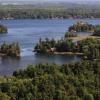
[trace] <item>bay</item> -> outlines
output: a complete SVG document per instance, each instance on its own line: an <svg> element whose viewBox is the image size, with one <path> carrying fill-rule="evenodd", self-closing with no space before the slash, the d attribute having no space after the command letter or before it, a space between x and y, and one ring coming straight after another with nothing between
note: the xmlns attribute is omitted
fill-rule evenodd
<svg viewBox="0 0 100 100"><path fill-rule="evenodd" d="M8 57L4 58L0 58L0 75L11 75L13 72L14 71L18 69L23 69L27 67L27 65L35 65L41 63L50 63L50 64L54 63L59 64L63 64L71 62L80 61L81 59L81 58L77 56L65 55L36 55L33 51L34 47L41 37L43 39L47 38L51 39L53 38L57 40L63 38L65 33L68 29L68 27L72 25L76 22L78 21L82 21L89 22L89 23L94 25L98 25L100 24L100 20L98 19L83 19L85 20L79 19L74 20L72 19L57 19L51 20L47 19L39 20L32 20L26 19L28 20L0 20L0 24L2 24L8 27L8 34L1 34L0 37L0 43L1 45L4 41L8 43L17 42L19 42L21 47L21 57L20 59L16 59Z"/></svg>

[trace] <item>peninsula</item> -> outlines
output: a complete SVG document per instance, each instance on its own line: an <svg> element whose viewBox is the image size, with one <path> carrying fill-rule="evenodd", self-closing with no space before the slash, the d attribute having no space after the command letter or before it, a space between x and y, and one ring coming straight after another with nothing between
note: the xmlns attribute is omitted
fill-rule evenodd
<svg viewBox="0 0 100 100"><path fill-rule="evenodd" d="M83 22L80 23L79 21L78 23L74 25L72 26L76 27L75 25L77 25L77 27L78 28L76 28L69 27L69 32L66 33L64 39L63 39L56 41L54 39L50 40L47 38L44 40L43 41L40 39L39 43L36 45L34 50L36 53L49 54L65 54L78 55L82 55L82 58L85 59L100 59L100 39L99 34L98 36L100 29L99 31L100 27L100 26L91 25L87 23L84 24ZM88 32L88 31L90 32L91 30L92 35L87 34L83 34L83 35L78 34L78 32L86 32L84 31Z"/></svg>

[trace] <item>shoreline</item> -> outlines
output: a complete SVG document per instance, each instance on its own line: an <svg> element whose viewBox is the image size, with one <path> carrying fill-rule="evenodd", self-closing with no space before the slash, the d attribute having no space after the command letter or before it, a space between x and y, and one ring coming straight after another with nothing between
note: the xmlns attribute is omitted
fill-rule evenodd
<svg viewBox="0 0 100 100"><path fill-rule="evenodd" d="M14 57L12 56L7 56L6 54L0 53L0 57ZM17 56L13 56L16 57L20 57L20 55L15 55Z"/></svg>
<svg viewBox="0 0 100 100"><path fill-rule="evenodd" d="M75 52L55 52L52 54L59 55L83 55L83 53Z"/></svg>
<svg viewBox="0 0 100 100"><path fill-rule="evenodd" d="M88 19L93 20L99 20L100 18L39 18L41 19L37 18L33 18L35 19L29 18L20 18L22 19L18 18L10 19L5 19L1 18L0 20L58 20L56 19L61 20L84 20Z"/></svg>
<svg viewBox="0 0 100 100"><path fill-rule="evenodd" d="M87 34L84 35L83 33L83 35L81 34L76 37L69 37L64 39L70 39L74 41L75 42L84 40L90 38L95 39L99 39L100 41L100 37L98 36L94 36Z"/></svg>

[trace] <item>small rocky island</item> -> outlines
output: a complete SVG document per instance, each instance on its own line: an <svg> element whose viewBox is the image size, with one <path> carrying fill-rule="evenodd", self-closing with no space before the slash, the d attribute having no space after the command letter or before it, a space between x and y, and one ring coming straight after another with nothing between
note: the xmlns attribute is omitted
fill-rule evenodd
<svg viewBox="0 0 100 100"><path fill-rule="evenodd" d="M16 43L8 44L4 42L0 47L0 56L5 56L16 57L20 57L20 47L18 43Z"/></svg>
<svg viewBox="0 0 100 100"><path fill-rule="evenodd" d="M93 32L95 28L95 26L86 22L80 21L75 24L69 27L69 32Z"/></svg>
<svg viewBox="0 0 100 100"><path fill-rule="evenodd" d="M2 25L0 25L0 34L7 33L8 31L6 26Z"/></svg>

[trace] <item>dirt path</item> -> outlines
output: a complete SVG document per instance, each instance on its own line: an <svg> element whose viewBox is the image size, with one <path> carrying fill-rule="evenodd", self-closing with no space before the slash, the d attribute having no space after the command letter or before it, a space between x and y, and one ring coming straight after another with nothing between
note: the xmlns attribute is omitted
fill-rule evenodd
<svg viewBox="0 0 100 100"><path fill-rule="evenodd" d="M83 40L89 38L100 39L100 37L96 36L92 36L88 35L84 34L86 35L79 35L76 37L70 37L70 39L71 39L75 42Z"/></svg>

